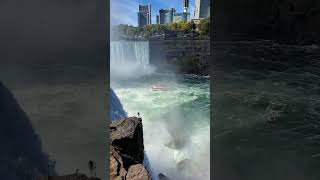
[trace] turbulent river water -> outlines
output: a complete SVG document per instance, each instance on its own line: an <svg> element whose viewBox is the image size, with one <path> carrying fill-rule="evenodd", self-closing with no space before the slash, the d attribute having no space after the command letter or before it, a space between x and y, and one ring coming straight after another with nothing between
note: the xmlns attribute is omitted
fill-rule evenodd
<svg viewBox="0 0 320 180"><path fill-rule="evenodd" d="M291 46L275 44L269 41L251 42L214 43L214 81L215 87L214 91L213 118L213 126L211 142L213 146L213 159L214 179L229 180L235 179L242 180L263 180L272 179L283 180L287 179L302 180L313 180L320 179L319 169L320 165L320 58L320 49L316 46Z"/></svg>
<svg viewBox="0 0 320 180"><path fill-rule="evenodd" d="M138 49L142 53L146 53L149 44L142 42L125 42L121 44L119 42L112 42L111 45L111 53L113 58L121 56L117 53L121 52L123 58L123 52L127 53L126 57L130 59L118 62L113 59L111 65L111 71L124 72L119 69L119 64L125 65L128 61L132 66L131 72L135 72L135 66L139 69L139 73L130 73L125 79L123 75L118 76L114 73L111 80L111 86L120 100L124 109L128 116L137 116L138 111L143 120L145 150L154 178L160 173L174 179L209 179L210 160L210 139L209 78L205 77L190 75L158 74L152 71L147 62L144 64L140 61L133 61L128 54L132 53L133 59L139 59L135 57L146 57L136 53ZM167 91L154 91L151 87L156 85L165 87ZM125 46L127 51L121 51L121 45ZM190 168L183 170L186 165Z"/></svg>

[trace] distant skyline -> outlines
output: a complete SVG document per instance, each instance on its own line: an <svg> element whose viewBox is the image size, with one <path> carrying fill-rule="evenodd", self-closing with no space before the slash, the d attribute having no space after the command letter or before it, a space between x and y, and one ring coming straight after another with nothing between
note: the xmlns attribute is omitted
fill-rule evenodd
<svg viewBox="0 0 320 180"><path fill-rule="evenodd" d="M159 10L162 9L175 8L177 13L178 12L183 12L182 1L183 0L112 0L110 1L111 5L111 25L123 24L127 24L135 26L137 26L138 22L137 17L138 8L139 4L143 5L148 4L150 3L152 8L152 24L156 24L156 15L160 14L159 13ZM195 0L190 0L189 9L189 13L190 11L191 18L193 18L193 13L195 4Z"/></svg>

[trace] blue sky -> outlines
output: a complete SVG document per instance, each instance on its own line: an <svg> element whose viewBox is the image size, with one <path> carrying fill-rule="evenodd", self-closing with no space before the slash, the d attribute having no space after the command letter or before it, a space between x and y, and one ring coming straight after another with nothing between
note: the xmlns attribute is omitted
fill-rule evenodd
<svg viewBox="0 0 320 180"><path fill-rule="evenodd" d="M183 11L182 4L182 0L110 0L111 6L110 4L111 15L110 13L111 21L111 25L120 24L127 24L137 26L137 17L138 5L141 4L145 5L146 4L151 3L152 9L152 24L156 23L156 15L160 14L159 13L159 10L162 9L175 8L177 12L181 12ZM194 11L195 0L190 0L189 11L191 15L191 19L193 14L192 12Z"/></svg>

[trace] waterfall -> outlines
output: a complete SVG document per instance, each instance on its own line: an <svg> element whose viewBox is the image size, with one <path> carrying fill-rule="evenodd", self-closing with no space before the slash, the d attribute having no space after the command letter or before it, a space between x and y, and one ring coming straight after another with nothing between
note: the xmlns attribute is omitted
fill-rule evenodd
<svg viewBox="0 0 320 180"><path fill-rule="evenodd" d="M110 65L113 66L132 64L141 65L145 67L149 64L149 42L147 41L112 41L110 45L110 49L111 61Z"/></svg>
<svg viewBox="0 0 320 180"><path fill-rule="evenodd" d="M144 75L152 73L154 69L149 63L149 41L110 41L110 70L111 82L116 84L119 79L125 79L138 78ZM114 91L110 88L110 109L111 121L115 121L127 117L127 113L125 112L121 103ZM146 152L143 154L145 155L143 163L146 167L152 177L152 179L157 180L157 176L155 176L153 171L151 168Z"/></svg>
<svg viewBox="0 0 320 180"><path fill-rule="evenodd" d="M153 72L153 68L149 64L149 41L110 41L110 65L111 79L118 78L129 78L134 77L136 78L149 73Z"/></svg>

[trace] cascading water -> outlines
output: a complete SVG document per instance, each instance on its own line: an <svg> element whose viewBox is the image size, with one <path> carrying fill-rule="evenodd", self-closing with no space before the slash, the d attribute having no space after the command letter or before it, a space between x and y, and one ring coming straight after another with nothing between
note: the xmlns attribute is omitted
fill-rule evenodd
<svg viewBox="0 0 320 180"><path fill-rule="evenodd" d="M149 64L149 41L124 41L111 41L110 46L110 64L111 80L118 79L125 79L129 77L133 77L132 75L133 73L135 78L140 77L143 75L151 73L153 69Z"/></svg>
<svg viewBox="0 0 320 180"><path fill-rule="evenodd" d="M152 178L157 179L158 174L161 173L172 179L181 180L193 180L200 179L205 180L210 179L210 150L209 146L210 142L209 84L209 78L182 75L178 77L174 75L156 74L152 74L133 81L131 80L120 81L114 88L129 116L135 116L139 111L143 121L144 143L150 166L152 169ZM165 84L169 87L169 91L154 91L149 87L153 84ZM191 168L187 168L187 172L178 169L191 164Z"/></svg>
<svg viewBox="0 0 320 180"><path fill-rule="evenodd" d="M127 114L123 108L123 107L119 99L114 91L110 88L110 117L111 121L116 121L124 118L127 117ZM145 152L145 155L143 163L147 168L151 175L153 175L152 168L151 170L150 164ZM156 180L156 176L151 179Z"/></svg>
<svg viewBox="0 0 320 180"><path fill-rule="evenodd" d="M121 101L117 100L113 91L111 95L116 99L111 101L114 115L112 115L115 120L125 114L121 113L124 109L128 112L128 116L135 116L139 111L143 120L143 125L145 152L146 157L144 163L152 176L152 180L156 180L159 173L162 173L173 179L180 180L188 180L201 179L205 180L210 178L209 147L210 142L209 135L210 124L209 111L209 81L207 78L187 75L176 76L173 74L163 74L153 73L154 69L149 63L149 43L146 41L112 41L110 49L111 57L110 61L111 85ZM169 87L169 91L153 91L151 87L158 84L162 84ZM187 173L182 172L178 169L185 165L189 166L191 162L192 168L186 169Z"/></svg>

